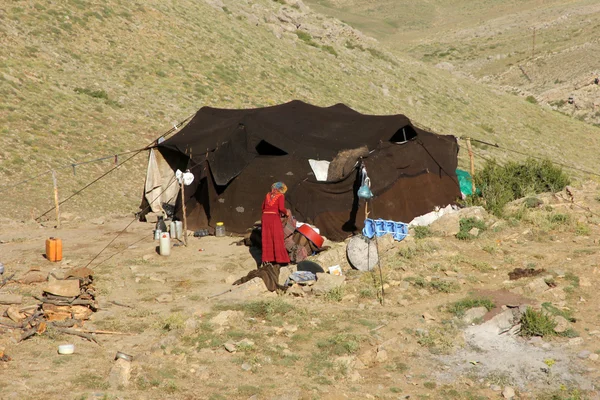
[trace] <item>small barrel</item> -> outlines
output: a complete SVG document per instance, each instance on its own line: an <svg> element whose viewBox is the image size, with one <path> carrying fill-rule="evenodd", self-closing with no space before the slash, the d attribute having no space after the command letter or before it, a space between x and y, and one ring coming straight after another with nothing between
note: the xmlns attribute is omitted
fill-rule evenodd
<svg viewBox="0 0 600 400"><path fill-rule="evenodd" d="M53 262L57 262L62 260L62 240L58 238L51 237L46 240L46 257L49 261Z"/></svg>
<svg viewBox="0 0 600 400"><path fill-rule="evenodd" d="M217 222L215 230L215 236L219 237L223 237L226 236L226 230L223 222Z"/></svg>

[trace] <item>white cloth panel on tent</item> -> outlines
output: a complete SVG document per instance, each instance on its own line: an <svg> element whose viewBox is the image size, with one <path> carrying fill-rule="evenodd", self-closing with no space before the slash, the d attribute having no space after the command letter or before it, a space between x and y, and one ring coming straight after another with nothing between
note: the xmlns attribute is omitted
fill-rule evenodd
<svg viewBox="0 0 600 400"><path fill-rule="evenodd" d="M330 161L309 159L309 164L314 174L317 181L327 181L329 165Z"/></svg>
<svg viewBox="0 0 600 400"><path fill-rule="evenodd" d="M162 211L162 204L166 203L174 206L178 195L179 187L174 178L175 173L161 154L151 148L149 156L145 187L145 196L151 208L151 212L158 212Z"/></svg>

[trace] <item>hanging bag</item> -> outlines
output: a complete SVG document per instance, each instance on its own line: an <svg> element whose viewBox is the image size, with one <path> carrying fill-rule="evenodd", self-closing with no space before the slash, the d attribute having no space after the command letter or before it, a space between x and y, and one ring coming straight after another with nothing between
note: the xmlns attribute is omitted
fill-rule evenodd
<svg viewBox="0 0 600 400"><path fill-rule="evenodd" d="M358 197L367 200L371 199L373 196L373 194L370 189L370 179L367 174L366 168L363 165L362 170L362 183L360 187L357 192Z"/></svg>

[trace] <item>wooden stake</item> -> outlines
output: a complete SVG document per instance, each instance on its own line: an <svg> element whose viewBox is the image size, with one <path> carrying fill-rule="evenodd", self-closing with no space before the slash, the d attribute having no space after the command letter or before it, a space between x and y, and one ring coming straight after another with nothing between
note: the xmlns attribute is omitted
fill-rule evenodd
<svg viewBox="0 0 600 400"><path fill-rule="evenodd" d="M185 200L184 189L183 178L181 184L180 182L181 192L182 205L183 221L183 241L185 246L187 247L187 222L186 209Z"/></svg>
<svg viewBox="0 0 600 400"><path fill-rule="evenodd" d="M467 147L469 155L470 161L470 170L472 185L472 195L476 195L476 190L474 178L475 173L474 158L471 145L471 140L470 138L466 138Z"/></svg>
<svg viewBox="0 0 600 400"><path fill-rule="evenodd" d="M532 61L535 57L535 43L536 29L537 28L533 27L533 32L532 49Z"/></svg>
<svg viewBox="0 0 600 400"><path fill-rule="evenodd" d="M60 228L60 218L59 203L58 190L56 174L54 170L53 169L52 174L54 193L54 199L55 203L56 217L57 223L56 228Z"/></svg>

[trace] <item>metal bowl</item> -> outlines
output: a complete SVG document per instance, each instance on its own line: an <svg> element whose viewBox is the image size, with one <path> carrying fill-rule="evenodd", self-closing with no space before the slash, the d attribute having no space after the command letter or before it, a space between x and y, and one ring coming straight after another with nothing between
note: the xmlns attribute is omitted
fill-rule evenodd
<svg viewBox="0 0 600 400"><path fill-rule="evenodd" d="M118 351L115 356L115 360L120 359L126 360L127 361L131 361L133 360L133 356L127 354L122 352Z"/></svg>

